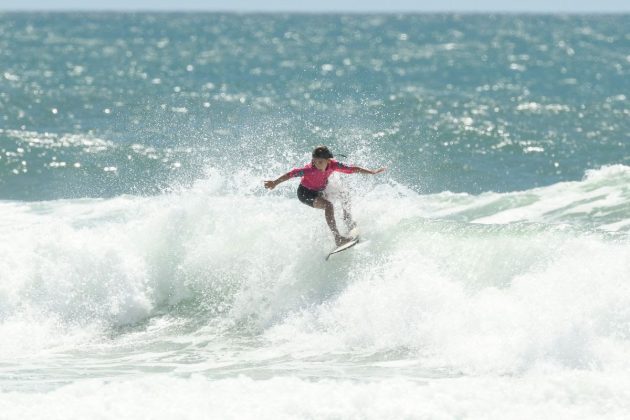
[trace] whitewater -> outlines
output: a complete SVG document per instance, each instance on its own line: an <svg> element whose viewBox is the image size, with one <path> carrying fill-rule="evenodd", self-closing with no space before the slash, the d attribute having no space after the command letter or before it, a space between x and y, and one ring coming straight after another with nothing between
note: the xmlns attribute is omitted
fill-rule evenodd
<svg viewBox="0 0 630 420"><path fill-rule="evenodd" d="M270 195L251 185L236 187L217 169L191 188L158 196L0 203L2 226L0 277L1 334L5 339L1 348L2 413L7 418L66 418L192 418L209 417L232 418L456 418L624 418L630 408L628 366L630 307L630 241L630 168L618 165L587 172L583 180L518 192L474 195L459 193L419 194L393 181L362 180L354 184L365 189L354 197L355 217L366 239L353 249L325 263L324 257L331 243L323 220L292 197L292 185Z"/></svg>

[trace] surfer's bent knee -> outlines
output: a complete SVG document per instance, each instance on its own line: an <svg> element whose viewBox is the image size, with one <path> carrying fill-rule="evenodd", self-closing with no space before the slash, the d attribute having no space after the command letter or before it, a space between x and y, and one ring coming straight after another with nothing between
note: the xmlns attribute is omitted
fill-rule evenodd
<svg viewBox="0 0 630 420"><path fill-rule="evenodd" d="M329 201L323 198L323 197L319 197L314 200L313 208L325 209L329 208L331 209L333 208L333 204Z"/></svg>

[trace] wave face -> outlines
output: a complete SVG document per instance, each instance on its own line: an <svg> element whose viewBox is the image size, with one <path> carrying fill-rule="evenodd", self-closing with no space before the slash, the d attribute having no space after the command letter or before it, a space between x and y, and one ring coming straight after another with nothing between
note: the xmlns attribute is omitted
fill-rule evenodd
<svg viewBox="0 0 630 420"><path fill-rule="evenodd" d="M9 14L0 15L0 146L0 418L92 418L484 418L629 418L630 324L630 179L626 16L336 15L130 14ZM295 179L267 192L261 184L309 160L311 148L326 143L348 163L389 169L379 176L334 175L328 192L333 199L348 188L362 239L358 246L324 261L333 242L322 213L298 203Z"/></svg>

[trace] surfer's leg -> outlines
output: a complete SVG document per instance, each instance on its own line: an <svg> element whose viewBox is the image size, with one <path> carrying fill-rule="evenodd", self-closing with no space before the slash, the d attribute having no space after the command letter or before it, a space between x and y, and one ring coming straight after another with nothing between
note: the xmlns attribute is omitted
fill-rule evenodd
<svg viewBox="0 0 630 420"><path fill-rule="evenodd" d="M329 201L321 197L317 197L313 203L313 207L324 210L327 224L334 236L335 242L338 246L350 240L351 239L341 236L337 228L334 213L334 209L333 204Z"/></svg>

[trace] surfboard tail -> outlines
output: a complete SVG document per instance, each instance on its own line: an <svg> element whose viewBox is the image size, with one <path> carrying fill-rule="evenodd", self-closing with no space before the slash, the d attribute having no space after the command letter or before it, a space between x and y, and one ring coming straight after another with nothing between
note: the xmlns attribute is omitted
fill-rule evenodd
<svg viewBox="0 0 630 420"><path fill-rule="evenodd" d="M352 247L358 243L359 242L359 238L358 236L353 239L337 247L330 252L325 259L327 261L330 257L331 256L335 254L346 250Z"/></svg>

